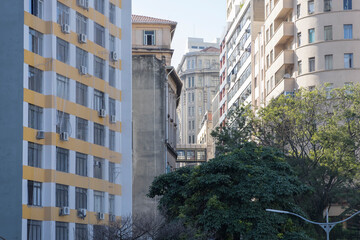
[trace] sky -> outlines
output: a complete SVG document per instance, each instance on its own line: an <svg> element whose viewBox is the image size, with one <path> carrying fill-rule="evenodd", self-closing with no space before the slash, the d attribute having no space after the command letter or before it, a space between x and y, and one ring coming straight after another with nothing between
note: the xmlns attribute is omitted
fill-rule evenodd
<svg viewBox="0 0 360 240"><path fill-rule="evenodd" d="M216 38L221 38L224 33L226 24L226 0L132 0L132 14L141 15L169 20L177 22L177 25L171 47L175 50L172 60L172 66L177 67L185 51L186 43L188 37L195 37L204 38L205 41L210 42L214 42Z"/></svg>

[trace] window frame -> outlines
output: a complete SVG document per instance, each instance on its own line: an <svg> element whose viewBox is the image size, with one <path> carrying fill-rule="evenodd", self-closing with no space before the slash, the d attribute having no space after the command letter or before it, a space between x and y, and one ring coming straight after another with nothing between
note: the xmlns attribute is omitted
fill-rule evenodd
<svg viewBox="0 0 360 240"><path fill-rule="evenodd" d="M29 28L29 51L30 51L41 56L43 56L43 34L35 30L36 29Z"/></svg>
<svg viewBox="0 0 360 240"><path fill-rule="evenodd" d="M69 186L61 184L56 184L56 207L61 207L59 208L65 207L69 207Z"/></svg>
<svg viewBox="0 0 360 240"><path fill-rule="evenodd" d="M41 93L43 92L43 71L37 68L30 66L28 66L28 89L36 92Z"/></svg>
<svg viewBox="0 0 360 240"><path fill-rule="evenodd" d="M88 129L89 125L88 120L78 117L76 117L76 138L85 141L87 141L88 137Z"/></svg>
<svg viewBox="0 0 360 240"><path fill-rule="evenodd" d="M34 167L41 168L42 164L42 145L40 144L35 143L31 142L28 142L28 166Z"/></svg>
<svg viewBox="0 0 360 240"><path fill-rule="evenodd" d="M94 191L94 212L99 212L104 213L104 192L94 190L93 193Z"/></svg>
<svg viewBox="0 0 360 240"><path fill-rule="evenodd" d="M345 24L343 25L344 33L344 39L353 39L353 24Z"/></svg>
<svg viewBox="0 0 360 240"><path fill-rule="evenodd" d="M78 175L86 177L88 176L87 163L88 165L88 155L78 152L76 152L76 160L75 173Z"/></svg>
<svg viewBox="0 0 360 240"><path fill-rule="evenodd" d="M309 67L308 65L309 69L309 72L314 72L316 68L315 67L315 57L311 57L308 59Z"/></svg>
<svg viewBox="0 0 360 240"><path fill-rule="evenodd" d="M70 23L70 8L63 4L59 2L57 2L57 23L60 25L66 24L69 25Z"/></svg>
<svg viewBox="0 0 360 240"><path fill-rule="evenodd" d="M88 103L88 86L79 82L76 82L76 103L81 105L87 107Z"/></svg>
<svg viewBox="0 0 360 240"><path fill-rule="evenodd" d="M93 166L93 178L102 179L104 179L104 159L96 157L94 157L93 160L94 161Z"/></svg>
<svg viewBox="0 0 360 240"><path fill-rule="evenodd" d="M57 60L67 64L69 64L69 43L66 41L58 37L57 36L56 47L56 58Z"/></svg>
<svg viewBox="0 0 360 240"><path fill-rule="evenodd" d="M105 28L102 26L96 23L94 23L94 42L99 45L103 47L105 47Z"/></svg>
<svg viewBox="0 0 360 240"><path fill-rule="evenodd" d="M103 80L105 80L105 60L96 56L94 56L94 76Z"/></svg>
<svg viewBox="0 0 360 240"><path fill-rule="evenodd" d="M81 14L77 12L76 13L76 32L79 34L83 34L88 35L88 18Z"/></svg>
<svg viewBox="0 0 360 240"><path fill-rule="evenodd" d="M343 10L352 10L352 0L343 0Z"/></svg>
<svg viewBox="0 0 360 240"><path fill-rule="evenodd" d="M328 26L324 26L324 41L329 41L333 40L333 36L332 25L326 25Z"/></svg>
<svg viewBox="0 0 360 240"><path fill-rule="evenodd" d="M69 150L64 148L58 147L56 147L56 171L59 171L68 173L69 171Z"/></svg>
<svg viewBox="0 0 360 240"><path fill-rule="evenodd" d="M88 207L88 190L85 188L75 187L75 208L78 209L87 209Z"/></svg>
<svg viewBox="0 0 360 240"><path fill-rule="evenodd" d="M328 54L324 56L325 66L325 70L332 70L333 68L333 54Z"/></svg>
<svg viewBox="0 0 360 240"><path fill-rule="evenodd" d="M28 205L31 206L38 206L38 207L42 206L42 183L40 182L28 180L27 187L28 185Z"/></svg>
<svg viewBox="0 0 360 240"><path fill-rule="evenodd" d="M344 53L344 68L349 69L354 68L354 62L353 53Z"/></svg>
<svg viewBox="0 0 360 240"><path fill-rule="evenodd" d="M155 46L156 44L156 30L144 30L143 34L144 38L144 42L143 42L145 46Z"/></svg>
<svg viewBox="0 0 360 240"><path fill-rule="evenodd" d="M28 106L28 127L31 128L38 130L42 130L43 126L43 108L29 103Z"/></svg>
<svg viewBox="0 0 360 240"><path fill-rule="evenodd" d="M27 240L41 240L42 238L42 222L37 220L28 219L27 222Z"/></svg>
<svg viewBox="0 0 360 240"><path fill-rule="evenodd" d="M308 43L314 43L315 41L315 28L312 28L308 29Z"/></svg>
<svg viewBox="0 0 360 240"><path fill-rule="evenodd" d="M60 222L56 221L55 228L55 230L56 240L69 240L69 223L67 222Z"/></svg>
<svg viewBox="0 0 360 240"><path fill-rule="evenodd" d="M308 14L314 14L315 10L315 5L314 0L309 0L308 3Z"/></svg>
<svg viewBox="0 0 360 240"><path fill-rule="evenodd" d="M68 100L69 100L70 90L70 79L66 77L59 74L57 74L56 77L56 84L57 82L56 89L56 93L57 97L62 98Z"/></svg>

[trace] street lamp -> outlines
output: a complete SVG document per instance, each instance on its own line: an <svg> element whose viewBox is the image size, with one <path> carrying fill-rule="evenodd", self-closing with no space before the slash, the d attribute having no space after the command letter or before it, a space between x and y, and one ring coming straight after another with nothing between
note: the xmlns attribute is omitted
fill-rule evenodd
<svg viewBox="0 0 360 240"><path fill-rule="evenodd" d="M360 213L360 211L359 211L355 213L351 216L341 221L334 222L330 222L329 224L328 215L328 210L326 210L326 223L321 223L312 221L305 218L297 214L287 211L271 209L266 209L266 211L270 212L287 214L296 216L302 219L307 222L317 225L318 225L326 232L327 240L329 240L329 236L330 232L334 227L336 224L345 222L346 221L350 219L356 215Z"/></svg>

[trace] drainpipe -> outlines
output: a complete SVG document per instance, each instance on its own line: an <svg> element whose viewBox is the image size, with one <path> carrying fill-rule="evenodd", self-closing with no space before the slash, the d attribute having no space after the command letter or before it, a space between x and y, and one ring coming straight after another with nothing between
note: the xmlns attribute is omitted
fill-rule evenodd
<svg viewBox="0 0 360 240"><path fill-rule="evenodd" d="M166 120L166 130L165 147L165 173L167 173L167 165L168 161L167 156L167 146L169 138L169 89L168 76L173 72L174 68L172 68L170 72L167 74L166 79L165 87L166 105L166 112L165 116Z"/></svg>

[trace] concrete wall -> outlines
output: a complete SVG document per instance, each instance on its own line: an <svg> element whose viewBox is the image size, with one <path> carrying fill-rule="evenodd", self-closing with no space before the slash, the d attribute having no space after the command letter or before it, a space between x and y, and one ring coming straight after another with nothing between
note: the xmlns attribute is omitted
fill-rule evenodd
<svg viewBox="0 0 360 240"><path fill-rule="evenodd" d="M155 56L143 55L133 56L132 68L133 74L133 139L133 214L139 214L150 211L153 214L157 214L157 201L146 197L149 188L155 176L165 173L165 156L166 152L165 137L165 128L166 124L165 117L165 68L162 63Z"/></svg>
<svg viewBox="0 0 360 240"><path fill-rule="evenodd" d="M20 240L22 231L22 207L21 203L22 193L22 159L23 127L23 80L24 58L24 45L23 41L24 23L24 1L1 0L0 17L0 26L2 37L0 39L0 88L1 92L0 97L0 107L1 111L0 118L0 160L1 164L0 173L0 192L2 197L0 199L0 236L13 240Z"/></svg>

